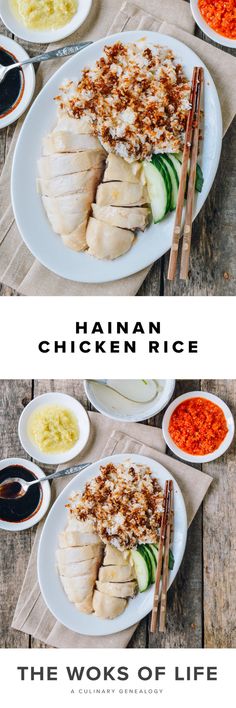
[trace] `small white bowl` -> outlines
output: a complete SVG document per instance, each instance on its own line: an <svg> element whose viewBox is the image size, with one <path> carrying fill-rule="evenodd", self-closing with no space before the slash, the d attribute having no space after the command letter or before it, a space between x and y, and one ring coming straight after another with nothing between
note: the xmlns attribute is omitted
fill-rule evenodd
<svg viewBox="0 0 236 708"><path fill-rule="evenodd" d="M158 380L161 389L158 393L155 399L147 403L137 403L130 401L114 391L94 381L86 380L84 382L85 393L92 404L99 412L112 419L120 421L138 422L145 420L154 416L162 410L169 402L173 394L175 386L175 380Z"/></svg>
<svg viewBox="0 0 236 708"><path fill-rule="evenodd" d="M35 87L35 72L32 64L30 64L25 66L23 70L25 83L23 92L19 102L11 112L4 116L0 117L0 129L6 127L16 121L26 110L32 98ZM22 61L26 59L30 57L23 48L13 40L4 35L0 35L0 43L1 47L13 55L17 61Z"/></svg>
<svg viewBox="0 0 236 708"><path fill-rule="evenodd" d="M176 398L169 406L164 415L162 423L162 432L167 445L176 456L186 461L199 464L212 461L224 454L232 442L235 430L234 419L230 410L223 400L222 400L217 396L208 392L198 391L194 391L182 395ZM175 444L168 431L171 415L178 405L187 400L196 397L208 399L220 407L225 416L228 428L228 432L225 438L219 447L212 453L205 455L192 455L183 451Z"/></svg>
<svg viewBox="0 0 236 708"><path fill-rule="evenodd" d="M0 0L0 16L7 28L18 37L28 42L46 44L58 41L67 37L76 31L83 23L89 14L92 4L92 0L78 0L78 7L77 11L71 20L65 25L57 29L45 30L35 30L25 27L23 23L17 17L11 5L10 0Z"/></svg>
<svg viewBox="0 0 236 708"><path fill-rule="evenodd" d="M58 392L50 392L41 395L32 400L24 409L20 417L18 427L18 433L21 444L29 456L45 464L52 464L50 465L62 464L71 460L83 450L87 443L90 432L90 421L87 413L83 406L74 398L66 394ZM56 405L61 406L71 411L77 418L79 430L79 439L73 447L65 452L57 453L43 453L31 440L27 432L29 418L35 410L48 405Z"/></svg>
<svg viewBox="0 0 236 708"><path fill-rule="evenodd" d="M190 0L191 11L195 21L204 34L205 34L212 40L219 44L233 49L236 48L236 40L228 38L220 34L214 30L207 24L202 15L199 9L198 4L198 0Z"/></svg>
<svg viewBox="0 0 236 708"><path fill-rule="evenodd" d="M51 489L49 481L47 481L42 484L42 499L40 507L36 513L30 518L24 521L14 523L2 520L0 520L0 528L9 531L19 531L24 530L30 528L38 523L43 517L47 511L50 502L51 496ZM39 479L45 478L45 474L36 464L29 460L21 458L9 458L0 461L0 470L1 470L12 465L20 465L24 467L30 471L34 473L35 477Z"/></svg>

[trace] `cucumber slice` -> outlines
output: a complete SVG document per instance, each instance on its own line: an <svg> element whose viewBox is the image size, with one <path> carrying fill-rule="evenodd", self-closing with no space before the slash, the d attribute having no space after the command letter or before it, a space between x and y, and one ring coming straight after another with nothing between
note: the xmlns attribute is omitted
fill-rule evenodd
<svg viewBox="0 0 236 708"><path fill-rule="evenodd" d="M169 570L172 570L173 569L175 560L174 557L172 550L170 548L169 552L169 556L168 565Z"/></svg>
<svg viewBox="0 0 236 708"><path fill-rule="evenodd" d="M150 560L151 564L151 583L153 583L155 582L156 574L156 562L155 557L151 549L151 547L149 544L145 544L145 548Z"/></svg>
<svg viewBox="0 0 236 708"><path fill-rule="evenodd" d="M146 178L148 192L150 197L151 207L153 218L154 223L157 223L163 219L168 209L169 199L169 194L168 190L167 183L164 176L164 171L157 168L153 163L148 161L144 161L143 164L144 173Z"/></svg>
<svg viewBox="0 0 236 708"><path fill-rule="evenodd" d="M166 208L166 213L170 210L171 206L172 192L172 185L168 170L165 163L164 162L163 163L162 156L158 154L159 155L152 155L152 162L157 169L159 170L163 177L165 181L168 195L168 198Z"/></svg>
<svg viewBox="0 0 236 708"><path fill-rule="evenodd" d="M179 185L179 181L178 174L173 162L172 162L167 154L164 154L159 157L163 161L166 168L169 174L172 189L171 190L171 198L170 209L171 211L175 209L177 204L178 193Z"/></svg>
<svg viewBox="0 0 236 708"><path fill-rule="evenodd" d="M158 559L158 553L159 553L157 544L150 544L149 546L151 551L153 554L155 558L156 565L157 565Z"/></svg>
<svg viewBox="0 0 236 708"><path fill-rule="evenodd" d="M132 550L131 553L132 559L134 563L135 569L139 590L140 592L144 592L149 586L151 582L151 572L152 574L151 563L149 557L145 551L141 550L141 545L136 550Z"/></svg>
<svg viewBox="0 0 236 708"><path fill-rule="evenodd" d="M203 191L202 190L203 185L204 181L203 173L200 165L197 162L196 171L195 190L199 192ZM179 163L180 162L182 165L182 153L177 153L173 155L175 156ZM189 171L189 166L188 168L188 173Z"/></svg>
<svg viewBox="0 0 236 708"><path fill-rule="evenodd" d="M196 171L196 176L195 187L196 191L201 192L203 187L204 179L203 175L202 170L199 164L197 162Z"/></svg>
<svg viewBox="0 0 236 708"><path fill-rule="evenodd" d="M171 153L169 153L168 156L172 163L177 173L178 179L180 182L181 171L182 163L180 159L175 155Z"/></svg>

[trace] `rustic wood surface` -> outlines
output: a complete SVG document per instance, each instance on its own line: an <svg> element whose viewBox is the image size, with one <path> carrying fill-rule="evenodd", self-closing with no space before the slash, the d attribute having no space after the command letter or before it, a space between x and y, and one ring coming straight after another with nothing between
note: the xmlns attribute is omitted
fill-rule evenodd
<svg viewBox="0 0 236 708"><path fill-rule="evenodd" d="M167 274L169 253L155 263L140 290L138 295L236 295L236 245L235 234L236 212L235 177L236 155L236 120L234 120L223 140L222 154L219 168L209 196L194 224L189 279L187 284L177 280L173 283L167 282ZM14 125L0 132L0 172L1 172L14 130ZM21 45L28 51L30 55L34 55L46 49L46 45L37 45L20 40ZM17 293L10 288L0 284L0 296L16 295ZM14 38L12 34L8 32L0 19L0 32ZM196 28L196 35L214 45L201 31ZM234 52L222 46L223 51Z"/></svg>
<svg viewBox="0 0 236 708"><path fill-rule="evenodd" d="M236 647L235 611L236 601L236 569L235 565L236 523L235 509L236 503L235 464L236 445L234 443L225 455L215 462L203 466L203 470L212 475L214 481L189 530L186 551L179 573L168 594L168 615L167 630L164 635L150 635L149 630L150 617L145 618L140 624L130 643L130 647L192 647ZM0 604L2 617L0 624L0 645L4 647L37 647L43 645L32 637L11 629L11 621L28 562L34 538L35 528L24 532L13 533L1 531L0 536ZM60 390L76 397L90 411L91 407L85 395L82 381L45 380L5 381L1 380L0 385L0 418L1 458L16 456L27 457L19 442L17 431L19 415L26 404L34 397L46 391ZM213 392L223 398L236 415L236 381L185 381L177 382L175 396L190 390L204 390ZM160 426L163 412L145 423L154 426Z"/></svg>

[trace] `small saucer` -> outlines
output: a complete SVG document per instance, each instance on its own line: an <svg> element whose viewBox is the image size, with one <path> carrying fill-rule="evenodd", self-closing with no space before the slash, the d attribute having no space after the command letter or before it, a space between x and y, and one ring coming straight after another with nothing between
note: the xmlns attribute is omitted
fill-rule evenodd
<svg viewBox="0 0 236 708"><path fill-rule="evenodd" d="M25 66L23 70L24 78L24 86L21 98L14 108L8 113L0 118L0 129L6 127L17 120L26 110L29 105L33 95L35 87L35 72L32 64L30 64ZM0 45L3 49L12 54L17 61L22 61L30 57L26 52L18 43L6 36L1 34L0 37Z"/></svg>
<svg viewBox="0 0 236 708"><path fill-rule="evenodd" d="M14 522L5 521L0 519L0 528L9 531L21 531L30 528L38 523L43 517L47 511L51 497L51 489L49 481L45 481L42 485L42 500L40 506L34 515L24 521ZM40 479L46 476L42 469L37 466L36 464L29 460L17 457L19 458L9 458L0 461L0 470L1 470L12 465L21 465L34 474L36 478Z"/></svg>

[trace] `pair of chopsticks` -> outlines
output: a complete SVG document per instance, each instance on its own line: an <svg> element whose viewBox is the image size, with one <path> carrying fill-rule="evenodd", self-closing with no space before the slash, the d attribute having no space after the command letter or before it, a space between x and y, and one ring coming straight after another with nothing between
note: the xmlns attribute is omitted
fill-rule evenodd
<svg viewBox="0 0 236 708"><path fill-rule="evenodd" d="M167 480L165 484L163 503L163 511L160 535L158 558L154 594L154 599L151 620L151 631L153 634L157 630L159 593L160 583L162 579L162 584L160 602L159 631L164 633L166 626L167 589L168 584L169 562L169 552L170 546L173 516L173 480Z"/></svg>
<svg viewBox="0 0 236 708"><path fill-rule="evenodd" d="M167 278L173 281L176 273L182 216L186 186L189 158L190 160L190 169L188 181L186 208L183 236L180 271L180 279L186 280L188 276L188 272L192 231L192 219L195 188L196 172L199 138L201 95L204 75L203 68L199 67L194 67L192 79L190 98L191 108L188 115L181 173L176 210L175 222L174 226Z"/></svg>

